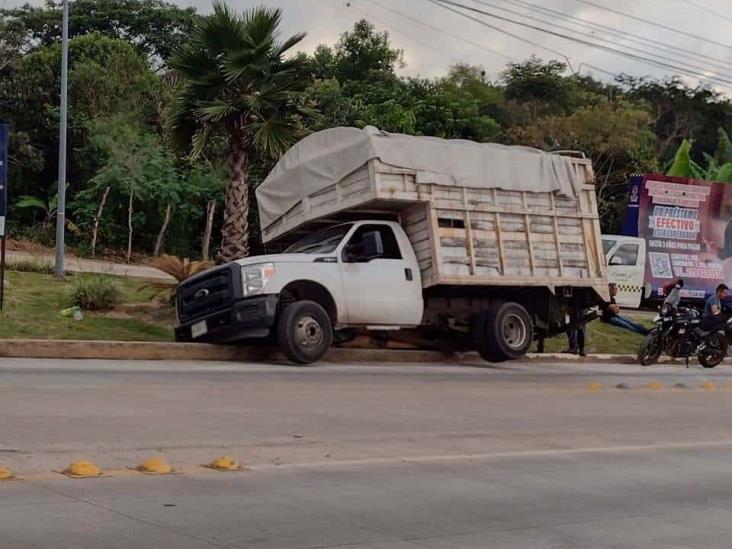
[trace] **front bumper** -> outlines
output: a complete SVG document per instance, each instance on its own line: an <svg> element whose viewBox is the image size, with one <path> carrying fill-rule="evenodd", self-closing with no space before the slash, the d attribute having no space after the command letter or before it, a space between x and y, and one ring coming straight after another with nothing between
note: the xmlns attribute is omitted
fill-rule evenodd
<svg viewBox="0 0 732 549"><path fill-rule="evenodd" d="M233 303L230 307L184 323L175 328L175 340L181 342L201 342L226 343L249 339L268 337L275 322L277 310L278 295L266 295L241 299ZM192 335L192 327L204 321L206 322L206 333L195 339Z"/></svg>

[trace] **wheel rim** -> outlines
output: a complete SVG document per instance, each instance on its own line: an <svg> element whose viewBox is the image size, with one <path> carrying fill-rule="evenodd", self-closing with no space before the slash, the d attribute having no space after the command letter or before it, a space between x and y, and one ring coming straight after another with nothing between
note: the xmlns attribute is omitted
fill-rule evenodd
<svg viewBox="0 0 732 549"><path fill-rule="evenodd" d="M646 361L654 359L659 354L660 348L660 341L654 337L644 348L641 353L641 360Z"/></svg>
<svg viewBox="0 0 732 549"><path fill-rule="evenodd" d="M511 349L516 350L523 349L527 341L528 335L528 328L524 320L518 314L512 313L505 316L502 323L502 332L503 338L506 343Z"/></svg>
<svg viewBox="0 0 732 549"><path fill-rule="evenodd" d="M295 330L295 339L300 346L308 349L320 346L324 340L324 331L322 326L316 319L309 315L307 315L300 318L297 323Z"/></svg>

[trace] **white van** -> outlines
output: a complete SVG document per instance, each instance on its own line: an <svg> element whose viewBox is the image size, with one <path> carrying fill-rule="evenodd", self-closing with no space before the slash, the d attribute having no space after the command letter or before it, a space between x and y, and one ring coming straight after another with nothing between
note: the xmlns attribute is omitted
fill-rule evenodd
<svg viewBox="0 0 732 549"><path fill-rule="evenodd" d="M603 235L602 238L604 255L606 256L608 281L617 285L618 289L616 301L621 307L630 308L639 308L643 299L650 298L651 287L645 284L646 250L646 241L642 238L617 235Z"/></svg>

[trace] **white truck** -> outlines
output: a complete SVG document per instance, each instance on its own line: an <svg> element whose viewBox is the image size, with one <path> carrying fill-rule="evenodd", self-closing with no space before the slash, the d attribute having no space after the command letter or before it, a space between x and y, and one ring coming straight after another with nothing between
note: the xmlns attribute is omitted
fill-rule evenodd
<svg viewBox="0 0 732 549"><path fill-rule="evenodd" d="M177 291L178 341L277 343L287 357L297 363L317 362L334 342L342 341L358 330L405 333L458 350L476 350L488 361L502 361L521 357L528 351L535 336L549 336L565 330L569 309L581 310L594 305L607 294L607 283L591 163L586 159L547 154L533 149L383 133L371 127L365 129L337 128L313 134L291 148L256 192L264 243L281 253L245 258L201 274L181 284Z"/></svg>

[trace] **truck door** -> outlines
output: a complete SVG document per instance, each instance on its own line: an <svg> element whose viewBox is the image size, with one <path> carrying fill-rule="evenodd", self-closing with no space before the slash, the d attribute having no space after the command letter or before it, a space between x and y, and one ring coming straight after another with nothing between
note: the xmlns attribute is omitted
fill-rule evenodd
<svg viewBox="0 0 732 549"><path fill-rule="evenodd" d="M607 253L608 275L609 282L617 284L618 290L616 301L622 307L639 308L644 290L645 264L645 249L641 240L636 238L618 238L617 242L610 249Z"/></svg>
<svg viewBox="0 0 732 549"><path fill-rule="evenodd" d="M406 261L393 229L389 225L379 224L365 224L358 227L352 234L342 251L340 260L343 292L347 306L347 323L375 326L414 326L420 323L423 310L422 289L419 274L414 272L415 266ZM364 236L374 232L379 233L383 247L383 254L378 258L367 260L360 257L359 250L364 250Z"/></svg>

